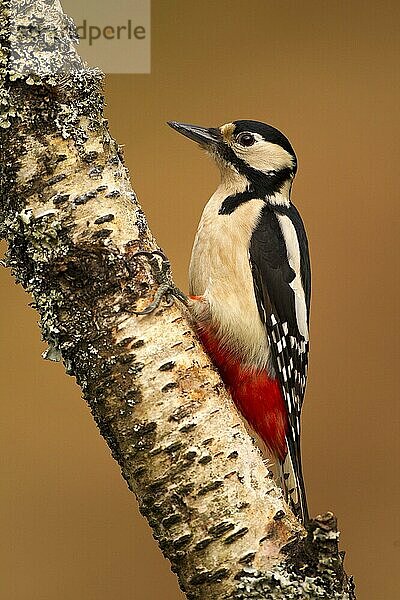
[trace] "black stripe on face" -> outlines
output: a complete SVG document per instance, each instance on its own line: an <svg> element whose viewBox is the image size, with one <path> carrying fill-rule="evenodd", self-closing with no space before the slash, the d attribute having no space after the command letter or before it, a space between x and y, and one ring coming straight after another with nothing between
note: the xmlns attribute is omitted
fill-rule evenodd
<svg viewBox="0 0 400 600"><path fill-rule="evenodd" d="M228 215L233 213L240 205L245 203L255 198L254 192L249 191L245 191L229 196L225 198L220 207L218 214L223 215Z"/></svg>
<svg viewBox="0 0 400 600"><path fill-rule="evenodd" d="M293 177L293 172L291 168L286 168L279 171L271 171L267 173L263 173L247 167L251 173L242 170L240 174L244 175L249 183L248 188L246 191L231 195L224 199L219 210L219 214L224 215L231 214L237 207L246 202L253 199L264 199L267 201L281 191L284 184ZM252 175L252 179L248 178ZM237 156L232 152L235 157Z"/></svg>
<svg viewBox="0 0 400 600"><path fill-rule="evenodd" d="M296 170L296 161L293 167L287 167L278 171L271 171L265 172L253 168L242 159L238 157L230 146L225 143L219 143L216 149L217 155L224 162L234 167L239 173L245 177L254 191L259 194L259 198L265 198L279 192L282 186L289 178L294 177ZM296 160L294 155L292 155L293 160Z"/></svg>

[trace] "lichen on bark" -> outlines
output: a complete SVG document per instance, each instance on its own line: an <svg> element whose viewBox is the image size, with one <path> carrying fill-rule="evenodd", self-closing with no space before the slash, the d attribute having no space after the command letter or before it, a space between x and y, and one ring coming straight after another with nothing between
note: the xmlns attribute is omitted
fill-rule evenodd
<svg viewBox="0 0 400 600"><path fill-rule="evenodd" d="M75 376L94 417L142 511L189 599L246 598L354 598L352 587L345 575L337 544L336 523L329 515L314 521L307 534L290 511L235 410L220 379L192 331L183 308L162 306L154 315L138 317L132 313L132 306L144 307L156 289L149 267L134 256L135 250L158 248L132 190L120 147L110 136L103 113L102 74L85 66L74 49L76 34L71 20L64 16L58 1L25 0L17 4L3 0L0 15L0 56L1 234L8 242L6 261L16 279L31 295L39 314L43 338L50 344L46 358L62 359L68 373ZM35 40L22 44L20 35L34 31Z"/></svg>

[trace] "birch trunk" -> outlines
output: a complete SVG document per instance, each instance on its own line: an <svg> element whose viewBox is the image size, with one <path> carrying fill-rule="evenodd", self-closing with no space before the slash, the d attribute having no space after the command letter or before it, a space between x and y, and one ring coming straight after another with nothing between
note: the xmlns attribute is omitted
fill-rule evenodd
<svg viewBox="0 0 400 600"><path fill-rule="evenodd" d="M307 535L285 503L221 383L179 306L163 307L147 317L134 317L132 307L145 307L156 290L149 267L132 256L136 250L157 248L130 184L120 148L110 136L103 116L102 73L86 68L74 49L74 24L63 13L58 1L25 0L18 2L1 1L0 54L1 233L9 245L6 261L17 281L31 294L40 316L42 335L49 345L47 358L63 360L67 373L74 375L97 423L153 531L154 536L178 577L182 589L190 599L354 598L353 587L345 575L338 548L335 518L330 513L313 521ZM20 37L28 26L42 34L29 40Z"/></svg>

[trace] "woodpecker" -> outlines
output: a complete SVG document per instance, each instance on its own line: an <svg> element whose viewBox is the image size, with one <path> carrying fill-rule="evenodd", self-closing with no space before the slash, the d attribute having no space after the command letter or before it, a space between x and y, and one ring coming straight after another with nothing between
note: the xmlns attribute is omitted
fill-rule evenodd
<svg viewBox="0 0 400 600"><path fill-rule="evenodd" d="M214 128L207 128L171 121L170 127L197 143L217 162L221 175L221 183L204 208L194 242L189 269L189 299L187 303L200 339L218 370L238 409L277 461L281 485L286 499L302 522L306 524L309 519L302 471L300 447L300 416L306 385L309 346L310 266L307 237L301 217L291 201L291 190L297 167L296 155L289 141L280 131L269 125L251 120L239 120ZM154 302L143 314L154 310Z"/></svg>

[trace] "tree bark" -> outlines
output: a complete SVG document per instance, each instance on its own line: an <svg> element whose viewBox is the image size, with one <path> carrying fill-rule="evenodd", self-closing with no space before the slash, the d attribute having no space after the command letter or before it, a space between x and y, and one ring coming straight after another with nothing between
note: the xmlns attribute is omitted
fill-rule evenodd
<svg viewBox="0 0 400 600"><path fill-rule="evenodd" d="M338 549L335 517L329 513L313 521L307 534L287 507L261 456L244 427L220 379L192 331L183 308L165 305L149 316L134 316L131 307L144 308L156 290L150 267L132 255L138 250L158 248L132 190L120 148L109 134L103 114L102 73L85 66L74 49L75 31L72 21L64 15L58 0L1 1L0 60L1 232L8 243L6 262L17 280L32 295L41 320L42 335L49 345L46 358L63 360L67 373L75 376L101 432L150 525L163 553L167 556L188 599L354 598L353 585L345 574Z"/></svg>

